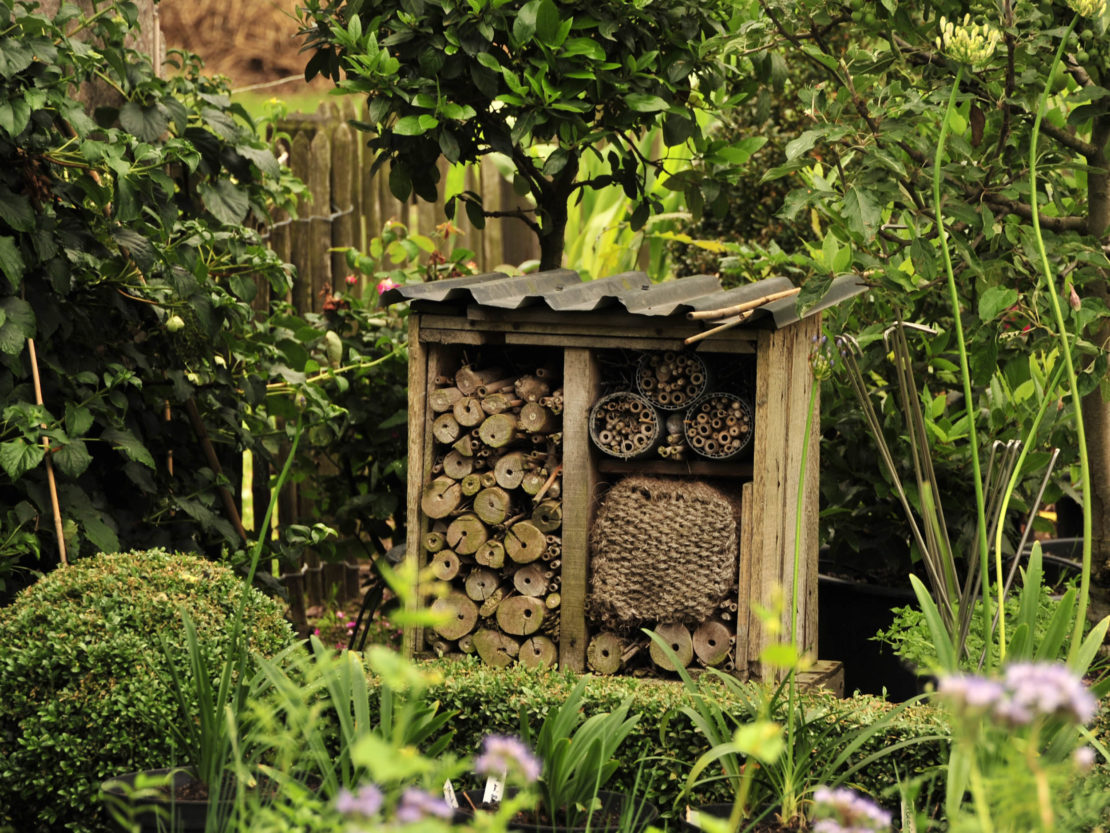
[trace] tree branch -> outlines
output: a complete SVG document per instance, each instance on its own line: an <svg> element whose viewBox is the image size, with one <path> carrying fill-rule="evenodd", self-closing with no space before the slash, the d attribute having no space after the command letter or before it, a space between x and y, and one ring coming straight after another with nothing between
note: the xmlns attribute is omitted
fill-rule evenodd
<svg viewBox="0 0 1110 833"><path fill-rule="evenodd" d="M1068 53L1064 59L1065 64L1067 71L1078 84L1083 87L1095 86L1095 83L1085 69L1079 64L1074 55Z"/></svg>
<svg viewBox="0 0 1110 833"><path fill-rule="evenodd" d="M1042 122L1040 130L1045 134L1050 136L1059 143L1083 156L1089 160L1098 155L1098 148L1093 144L1087 142L1065 129L1048 122Z"/></svg>
<svg viewBox="0 0 1110 833"><path fill-rule="evenodd" d="M1039 218L1042 227L1058 232L1065 231L1072 231L1087 232L1087 219L1079 216L1051 217L1040 213ZM983 201L995 206L1000 207L1024 219L1032 219L1032 208L1027 204L1012 200L995 193L986 192L979 195Z"/></svg>

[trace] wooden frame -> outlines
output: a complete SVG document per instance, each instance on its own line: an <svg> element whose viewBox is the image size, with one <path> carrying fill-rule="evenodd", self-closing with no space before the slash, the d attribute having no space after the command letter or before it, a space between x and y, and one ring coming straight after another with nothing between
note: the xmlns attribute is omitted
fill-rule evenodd
<svg viewBox="0 0 1110 833"><path fill-rule="evenodd" d="M562 605L558 658L562 668L584 671L589 634L585 615L589 531L597 501L598 486L606 476L631 471L730 478L741 498L740 547L736 624L735 674L768 679L774 671L760 661L761 652L776 638L753 611L771 607L780 587L785 603L781 612L782 633L790 635L796 527L800 529L798 645L811 653L817 650L817 604L819 403L815 400L804 484L801 471L802 443L814 381L808 362L812 337L820 332L820 315L809 316L779 331L736 328L697 343L697 352L754 355L756 376L753 462L746 464L599 461L588 436L587 416L600 388L597 351L610 349L647 350L684 349L683 340L700 329L686 320L608 313L559 313L544 309L493 310L472 305L462 310L437 303L413 310L410 327L410 397L407 557L417 566L423 566L422 537L429 527L420 514L420 493L431 472L431 415L426 403L432 383L455 346L485 346L509 349L517 345L562 350L564 376ZM420 654L424 635L411 628L404 639L407 653ZM801 524L797 524L799 487L802 491Z"/></svg>

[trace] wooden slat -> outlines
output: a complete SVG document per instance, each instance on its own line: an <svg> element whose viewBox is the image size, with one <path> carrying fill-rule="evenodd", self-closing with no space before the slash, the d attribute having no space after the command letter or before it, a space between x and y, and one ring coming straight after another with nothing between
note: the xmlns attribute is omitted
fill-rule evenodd
<svg viewBox="0 0 1110 833"><path fill-rule="evenodd" d="M751 482L743 483L741 491L741 514L739 536L739 552L736 625L736 639L734 649L735 674L743 680L749 677L751 614L752 571L754 554L753 547L754 523L753 486Z"/></svg>
<svg viewBox="0 0 1110 833"><path fill-rule="evenodd" d="M491 332L424 327L421 331L421 339L427 343L454 343L474 345L482 344L546 346L555 348L574 347L602 349L657 350L682 350L681 340L626 337L582 336L503 332ZM733 342L717 346L716 353L751 354L754 350L749 342Z"/></svg>
<svg viewBox="0 0 1110 833"><path fill-rule="evenodd" d="M330 245L334 248L356 246L353 193L356 174L355 164L357 160L356 148L351 129L344 123L339 123L332 135L331 198L336 210L343 213L331 223L331 236ZM331 273L337 290L348 290L343 280L350 270L342 251L331 255Z"/></svg>
<svg viewBox="0 0 1110 833"><path fill-rule="evenodd" d="M292 304L299 311L311 310L312 286L312 266L309 243L309 223L297 219L291 225L291 245L290 262L296 267L297 273L292 290ZM306 133L298 132L293 138L290 155L290 166L294 175L307 183L310 166L310 141ZM302 197L298 202L297 213L299 218L308 217L312 207L307 197Z"/></svg>
<svg viewBox="0 0 1110 833"><path fill-rule="evenodd" d="M783 543L779 581L782 585L786 604L783 614L783 639L790 639L794 607L798 604L798 630L796 637L798 650L805 650L805 608L807 592L807 566L804 519L800 540L796 534L798 495L802 485L801 461L809 395L813 382L809 359L809 343L810 327L800 324L790 328L793 341L788 355L783 358L789 363L789 385L782 420L787 429L782 450L786 462L784 487L781 496L781 525L783 529ZM795 601L793 581L795 545L797 539L799 556L797 590L800 597Z"/></svg>
<svg viewBox="0 0 1110 833"><path fill-rule="evenodd" d="M641 340L665 340L677 345L677 349L687 349L681 341L692 331L689 324L660 319L658 323L641 317L615 313L597 313L592 319L568 314L568 321L561 323L556 320L545 322L526 315L524 310L498 310L496 319L481 318L468 320L457 316L448 316L425 313L423 317L428 328L467 331L478 329L489 332L502 332L508 334L526 333L561 338L576 336L622 338L632 337ZM754 352L755 342L746 331L729 331L697 345L701 352ZM736 337L733 332L743 334Z"/></svg>
<svg viewBox="0 0 1110 833"><path fill-rule="evenodd" d="M523 228L521 222L507 219L487 221L481 232L481 247L480 252L483 268L491 269L500 264L507 262L503 242L503 235L508 229L510 222ZM505 209L509 206L502 205L496 196L499 192L501 177L494 163L485 157L480 164L478 193L482 194L486 209L500 207Z"/></svg>
<svg viewBox="0 0 1110 833"><path fill-rule="evenodd" d="M749 462L716 462L702 459L681 461L663 460L641 460L631 461L605 457L601 457L596 464L600 473L660 475L667 476L693 476L750 479L753 473L753 464Z"/></svg>
<svg viewBox="0 0 1110 833"><path fill-rule="evenodd" d="M754 470L752 502L760 511L753 524L752 567L752 602L768 607L780 582L783 553L783 519L780 515L787 476L784 450L786 443L786 413L790 371L789 352L794 343L792 331L763 331L758 346L753 459L758 462ZM749 659L757 664L759 675L764 676L769 670L758 662L758 656L771 639L761 621L754 616L750 618L749 641Z"/></svg>
<svg viewBox="0 0 1110 833"><path fill-rule="evenodd" d="M326 131L320 129L310 143L310 165L307 182L312 198L310 209L313 219L305 224L309 230L309 259L311 263L311 286L310 309L320 313L322 305L321 291L327 286L332 285L331 256L328 250L331 245L331 223L324 219L331 211L331 141Z"/></svg>
<svg viewBox="0 0 1110 833"><path fill-rule="evenodd" d="M584 671L588 638L585 616L585 606L589 557L588 540L592 519L597 480L597 473L591 458L588 430L588 412L599 390L599 373L592 351L581 348L567 348L564 353L563 474L563 540L559 660L561 668L576 671Z"/></svg>
<svg viewBox="0 0 1110 833"><path fill-rule="evenodd" d="M642 335L685 337L701 331L701 327L676 317L637 315L630 313L619 307L587 312L556 311L542 306L507 311L470 304L466 310L466 317L473 327L474 322L488 322L488 326L504 326L507 318L513 327L528 325L546 325L559 328L558 332L565 332L568 327L573 328L582 327L595 331L599 329L622 329L632 328L640 331ZM758 341L760 330L737 328L727 332L728 339L735 340Z"/></svg>
<svg viewBox="0 0 1110 833"><path fill-rule="evenodd" d="M818 588L820 473L820 454L821 414L819 385L811 372L805 375L809 382L803 402L808 402L809 388L818 384L818 393L814 404L813 425L809 446L805 488L803 503L802 549L805 574L806 599L802 619L804 626L801 638L804 649L818 656ZM820 334L821 314L800 322L796 326L800 328L799 345L810 343L812 336Z"/></svg>
<svg viewBox="0 0 1110 833"><path fill-rule="evenodd" d="M428 526L420 511L421 490L430 472L431 460L428 418L430 410L426 405L429 386L434 377L428 367L428 352L420 339L420 316L411 316L409 323L409 374L408 378L409 400L408 449L409 466L407 483L406 506L407 527L406 534L406 561L419 572L423 565L424 555L421 543ZM405 655L411 657L423 648L423 632L420 627L406 627L403 643ZM419 607L423 601L414 593L412 607Z"/></svg>

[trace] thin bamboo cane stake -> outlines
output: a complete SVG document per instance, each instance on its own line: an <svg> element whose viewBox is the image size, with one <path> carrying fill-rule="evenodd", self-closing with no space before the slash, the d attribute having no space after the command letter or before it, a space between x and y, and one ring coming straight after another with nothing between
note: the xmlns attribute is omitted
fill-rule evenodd
<svg viewBox="0 0 1110 833"><path fill-rule="evenodd" d="M752 310L771 302L795 295L800 292L800 286L772 293L760 298L745 302L729 307L719 309L687 312L687 320L714 320L728 317Z"/></svg>
<svg viewBox="0 0 1110 833"><path fill-rule="evenodd" d="M49 438L44 434L42 441L45 452L45 460L49 492L61 565L66 567L68 563L60 506L51 456ZM40 406L44 405L42 390L34 338L29 338L28 343L36 402ZM42 428L46 428L45 423Z"/></svg>
<svg viewBox="0 0 1110 833"><path fill-rule="evenodd" d="M748 320L754 313L754 309L740 314L734 318L713 328L706 330L689 337L684 340L684 344L689 345L700 341L714 335L732 328Z"/></svg>

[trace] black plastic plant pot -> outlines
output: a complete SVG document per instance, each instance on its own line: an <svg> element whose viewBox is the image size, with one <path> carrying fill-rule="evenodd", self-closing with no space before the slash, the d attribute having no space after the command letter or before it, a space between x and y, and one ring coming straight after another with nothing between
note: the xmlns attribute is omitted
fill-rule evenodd
<svg viewBox="0 0 1110 833"><path fill-rule="evenodd" d="M658 818L658 808L649 800L632 798L624 794L605 790L597 792L601 806L594 810L588 827L584 817L580 826L566 827L558 818L549 822L541 822L528 819L514 818L508 822L508 829L525 833L551 833L555 831L589 831L593 833L633 833L644 829ZM475 811L480 812L493 809L482 806L484 794L482 790L467 790L457 794L460 806L456 814L456 822L465 823L474 817ZM631 822L622 827L622 821L626 816ZM630 800L637 802L633 807L629 807Z"/></svg>
<svg viewBox="0 0 1110 833"><path fill-rule="evenodd" d="M168 830L177 833L205 833L210 801L206 799L196 800L173 798L177 791L196 781L187 770L165 768L125 774L105 781L100 786L109 801L115 801L131 808L133 820L138 824L139 833L161 833ZM134 794L137 779L141 776L166 779L166 788L155 795L144 794L140 797Z"/></svg>
<svg viewBox="0 0 1110 833"><path fill-rule="evenodd" d="M821 574L818 580L819 651L822 658L844 662L845 692L849 694L858 691L865 694L880 695L885 691L889 700L901 702L920 693L920 680L888 646L872 639L878 631L887 629L893 622L893 608L916 604L915 597L910 587L895 588Z"/></svg>

